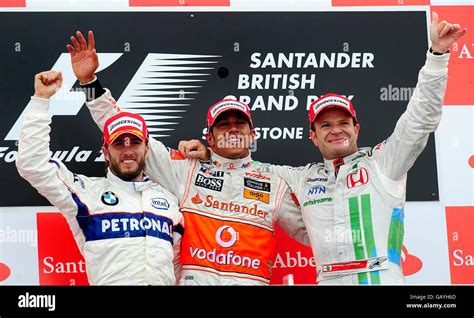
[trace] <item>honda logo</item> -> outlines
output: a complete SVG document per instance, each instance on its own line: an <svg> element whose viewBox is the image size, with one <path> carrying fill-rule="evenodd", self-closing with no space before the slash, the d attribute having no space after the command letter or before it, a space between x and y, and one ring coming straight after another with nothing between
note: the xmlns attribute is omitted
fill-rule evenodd
<svg viewBox="0 0 474 318"><path fill-rule="evenodd" d="M348 188L352 188L366 184L369 180L368 173L366 169L364 168L360 168L360 169L347 175L346 179L347 185Z"/></svg>

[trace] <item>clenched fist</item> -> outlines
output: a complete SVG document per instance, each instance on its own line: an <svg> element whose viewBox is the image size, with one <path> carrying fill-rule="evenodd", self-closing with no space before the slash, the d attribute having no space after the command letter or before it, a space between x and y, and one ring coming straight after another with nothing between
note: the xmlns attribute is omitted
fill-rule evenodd
<svg viewBox="0 0 474 318"><path fill-rule="evenodd" d="M37 97L48 99L56 93L61 87L63 79L61 72L51 71L45 71L35 75L35 80L34 84L35 92L34 96Z"/></svg>

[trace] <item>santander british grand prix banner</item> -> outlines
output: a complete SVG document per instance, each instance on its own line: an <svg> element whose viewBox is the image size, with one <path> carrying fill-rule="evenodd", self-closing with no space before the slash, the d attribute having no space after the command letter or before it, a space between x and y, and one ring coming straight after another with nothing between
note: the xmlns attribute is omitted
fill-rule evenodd
<svg viewBox="0 0 474 318"><path fill-rule="evenodd" d="M206 111L210 105L227 96L233 96L250 105L259 139L252 155L254 160L298 166L312 161L320 161L321 157L308 138L307 108L320 95L330 92L342 93L353 101L362 127L358 146L373 146L388 137L405 108L417 82L417 75L424 62L427 46L426 10L413 11L285 12L28 12L0 12L1 36L11 46L0 51L2 74L9 74L0 87L0 165L0 190L0 237L4 258L0 260L0 284L87 285L83 259L76 247L67 224L57 211L25 181L19 177L14 164L21 119L33 90L34 73L50 69L64 71L63 89L53 98L50 109L53 119L51 136L53 157L62 160L73 172L94 176L104 175L104 162L100 152L101 135L84 104L85 99L73 74L65 46L76 30L94 30L100 63L98 76L103 85L111 90L121 108L144 116L154 137L171 147L176 147L180 139L203 138ZM474 283L468 264L473 243L459 243L453 233L465 238L469 235L462 222L449 221L450 244L449 257L425 246L436 246L448 250L446 217L458 213L456 206L446 210L440 205L439 162L438 147L448 139L445 134L431 138L409 174L407 189L406 240L403 249L403 267L406 275L414 275L413 283L450 283L449 271L460 270L451 278L454 283ZM315 280L315 265L311 250L290 239L277 229L278 252L276 256L272 284L313 284ZM472 207L462 209L467 221L472 222ZM215 6L230 6L228 1L215 1ZM144 5L139 1L130 1L130 6ZM333 5L348 5L334 1ZM469 117L455 116L462 120Z"/></svg>
<svg viewBox="0 0 474 318"><path fill-rule="evenodd" d="M101 65L98 75L103 85L111 90L121 108L143 115L152 129L152 136L175 148L180 140L202 137L207 108L229 94L250 105L258 136L254 160L295 166L321 160L321 156L309 140L307 109L317 97L329 92L336 92L351 98L356 107L363 130L359 144L372 147L389 136L406 105L416 84L418 72L424 62L424 51L427 46L425 12L319 13L235 13L72 13L3 13L0 20L9 27L1 35L8 43L17 43L17 50L1 51L3 74L11 74L2 89L0 101L5 106L0 110L1 128L0 168L6 177L0 180L0 186L4 191L0 203L4 206L48 204L46 200L19 176L14 165L16 146L23 112L33 92L32 80L35 73L49 69L62 70L65 76L62 90L54 97L51 112L53 116L51 149L54 157L66 163L71 171L88 175L103 175L104 167L100 152L100 132L92 121L70 66L70 58L64 47L75 30L94 30ZM438 199L437 179L433 138L412 171L408 183L408 200L424 201ZM392 39L390 44L370 40L381 36ZM24 26L42 25L32 30ZM407 42L411 43L411 50L405 50ZM373 23L381 26L374 30Z"/></svg>

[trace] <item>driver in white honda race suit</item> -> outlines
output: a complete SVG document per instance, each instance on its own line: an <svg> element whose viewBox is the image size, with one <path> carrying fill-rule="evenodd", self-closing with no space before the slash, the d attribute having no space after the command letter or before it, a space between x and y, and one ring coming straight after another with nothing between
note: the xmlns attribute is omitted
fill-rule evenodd
<svg viewBox="0 0 474 318"><path fill-rule="evenodd" d="M152 138L150 140L150 154L147 160L146 173L151 179L160 183L178 197L181 211L185 217L186 230L182 239L181 252L182 270L179 283L183 285L266 285L270 282L275 250L274 224L278 224L288 235L307 245L309 241L300 210L291 197L288 186L281 178L270 172L263 173L259 164L256 168L250 155L249 145L256 136L248 106L237 101L223 100L209 108L207 118L207 139L212 149L212 161L204 162L194 159L185 159L181 153L175 150L166 148L162 143ZM67 46L71 56L74 73L86 91L86 96L96 96L96 99L88 101L87 104L96 123L103 130L105 120L121 111L108 91L102 87L94 74L98 66L93 34L89 30L88 43L80 32L76 33L77 38L71 37L72 45Z"/></svg>
<svg viewBox="0 0 474 318"><path fill-rule="evenodd" d="M72 173L63 163L52 159L49 145L51 117L48 113L49 100L62 85L62 72L48 71L35 75L35 94L32 98L22 124L16 164L20 175L61 211L68 223L78 247L85 259L87 275L90 285L173 285L177 283L174 270L179 260L180 239L183 233L183 217L179 210L177 198L161 186L152 182L142 173L148 151L148 131L144 119L138 115L124 112L112 117L105 123L103 152L108 165L107 177L93 178Z"/></svg>
<svg viewBox="0 0 474 318"><path fill-rule="evenodd" d="M310 163L302 167L272 166L267 170L277 173L287 182L299 201L317 264L317 284L404 284L404 278L401 265L401 252L404 234L404 211L407 173L425 147L430 133L435 131L440 121L447 80L449 53L449 47L467 31L456 24L444 22L438 23L438 15L434 11L430 28L431 49L426 54L426 62L419 74L417 86L404 113L398 121L391 136L373 148L357 148L357 139L360 128L352 102L341 95L329 94L320 97L309 108L310 136L314 144L321 151L325 163Z"/></svg>

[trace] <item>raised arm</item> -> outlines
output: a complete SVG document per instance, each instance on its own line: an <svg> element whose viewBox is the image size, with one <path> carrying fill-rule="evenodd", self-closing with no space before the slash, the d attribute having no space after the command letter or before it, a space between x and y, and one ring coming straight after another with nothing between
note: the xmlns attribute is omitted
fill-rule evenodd
<svg viewBox="0 0 474 318"><path fill-rule="evenodd" d="M88 44L80 31L77 31L76 34L77 38L73 36L70 37L72 45L67 43L66 47L69 52L71 56L71 61L73 70L76 77L80 82L83 85L90 82L94 80L95 76L94 75L99 65L98 57L96 52L95 45L95 41L94 36L92 31L88 31Z"/></svg>
<svg viewBox="0 0 474 318"><path fill-rule="evenodd" d="M445 21L438 22L438 15L433 11L430 27L431 52L427 52L426 61L418 76L418 83L406 109L398 121L392 135L385 141L374 148L374 157L378 161L383 173L392 180L401 180L406 174L425 147L430 133L435 131L441 119L443 101L446 89L449 54L449 47L466 33L466 29L461 29L458 24L452 24Z"/></svg>
<svg viewBox="0 0 474 318"><path fill-rule="evenodd" d="M16 163L19 174L31 184L42 195L61 211L68 221L79 247L82 251L84 237L76 219L78 215L81 194L83 190L79 185L79 176L76 176L71 172L60 162L52 160L49 144L50 140L49 134L50 130L51 117L48 113L49 99L61 86L62 78L61 72L48 71L40 73L35 76L35 93L28 106L28 110L23 120L18 148L18 157Z"/></svg>
<svg viewBox="0 0 474 318"><path fill-rule="evenodd" d="M85 91L87 100L86 104L89 109L94 120L102 132L107 119L121 111L110 91L102 87L95 74L99 64L95 47L95 40L92 30L88 34L88 42L84 37L81 32L77 31L76 37L72 36L71 41L72 45L68 43L67 48L70 53L72 66L74 73ZM179 191L181 182L186 179L187 171L193 161L184 159L178 151L166 147L160 141L150 138L150 152L147 157L145 173L154 181L166 188L179 198L182 196Z"/></svg>

